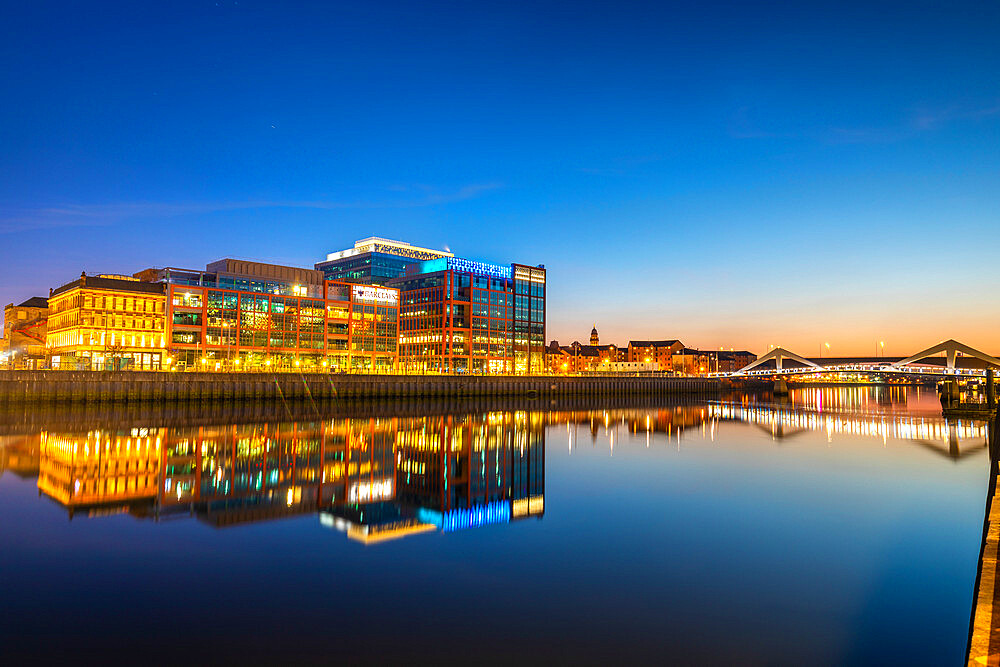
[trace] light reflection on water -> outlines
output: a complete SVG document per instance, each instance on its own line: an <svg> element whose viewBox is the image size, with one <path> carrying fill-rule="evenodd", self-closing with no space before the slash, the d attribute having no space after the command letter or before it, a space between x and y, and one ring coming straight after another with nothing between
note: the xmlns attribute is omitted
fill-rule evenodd
<svg viewBox="0 0 1000 667"><path fill-rule="evenodd" d="M339 619L336 657L354 662L538 661L672 660L712 664L953 663L963 655L977 561L986 481L985 426L980 422L943 420L934 391L897 387L799 390L783 401L751 396L678 404L512 406L501 409L381 409L321 418L207 419L189 413L175 418L31 419L0 437L0 572L5 611L4 644L11 658L80 652L124 663L120 646L146 651L167 641L201 660L328 661L330 615ZM194 627L212 627L213 643L175 634L178 621ZM77 620L54 638L47 631L55 608ZM128 630L114 623L124 608L136 613ZM503 641L482 635L498 622ZM446 641L427 642L444 624Z"/></svg>

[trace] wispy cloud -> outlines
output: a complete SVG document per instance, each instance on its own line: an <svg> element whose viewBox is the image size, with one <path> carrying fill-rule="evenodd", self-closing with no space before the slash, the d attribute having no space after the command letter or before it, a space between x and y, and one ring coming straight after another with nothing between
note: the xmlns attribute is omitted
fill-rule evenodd
<svg viewBox="0 0 1000 667"><path fill-rule="evenodd" d="M921 110L916 113L912 119L911 123L914 128L920 130L932 130L953 121L964 120L980 119L992 116L1000 115L1000 102L993 105L975 108L969 108L956 105L941 109Z"/></svg>
<svg viewBox="0 0 1000 667"><path fill-rule="evenodd" d="M42 206L11 211L0 217L0 234L51 228L86 226L107 226L130 220L154 219L230 211L281 208L327 210L395 208L413 208L443 205L469 200L503 187L500 183L469 184L449 191L424 185L394 186L386 189L391 195L378 198L351 200L256 200L177 203L173 202L125 202L94 204L66 204Z"/></svg>
<svg viewBox="0 0 1000 667"><path fill-rule="evenodd" d="M955 104L947 107L932 109L919 109L913 112L900 124L881 127L842 127L832 128L825 138L830 143L883 143L900 141L940 129L951 123L969 120L977 120L1000 115L1000 103L991 105L972 107Z"/></svg>
<svg viewBox="0 0 1000 667"><path fill-rule="evenodd" d="M941 108L923 108L913 111L897 123L875 126L832 126L783 132L773 131L751 120L748 106L741 107L734 112L728 130L731 137L738 139L760 139L793 138L817 141L830 144L871 143L888 143L910 139L923 133L937 130L951 123L970 120L977 120L1000 115L1000 101L994 104L975 107L957 104Z"/></svg>

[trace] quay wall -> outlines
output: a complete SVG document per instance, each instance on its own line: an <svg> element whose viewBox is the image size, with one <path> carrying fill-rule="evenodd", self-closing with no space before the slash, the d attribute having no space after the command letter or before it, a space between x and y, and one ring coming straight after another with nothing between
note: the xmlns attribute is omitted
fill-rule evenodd
<svg viewBox="0 0 1000 667"><path fill-rule="evenodd" d="M635 377L455 376L297 374L293 373L196 373L121 371L47 371L0 371L0 403L105 403L109 402L154 403L177 401L246 401L250 400L323 401L334 399L502 397L615 396L707 395L738 388L729 381L716 378Z"/></svg>
<svg viewBox="0 0 1000 667"><path fill-rule="evenodd" d="M35 403L23 402L0 404L0 437L37 434L41 430L53 432L77 432L81 430L120 430L134 428L213 426L224 424L247 424L269 422L313 421L317 419L423 417L521 411L530 412L581 412L615 410L656 410L666 407L703 406L706 395L682 394L668 397L619 395L613 396L588 396L575 394L541 399L524 396L491 397L479 396L456 398L441 397L363 398L317 402L303 401L290 402L245 400L202 402L183 401L132 403Z"/></svg>

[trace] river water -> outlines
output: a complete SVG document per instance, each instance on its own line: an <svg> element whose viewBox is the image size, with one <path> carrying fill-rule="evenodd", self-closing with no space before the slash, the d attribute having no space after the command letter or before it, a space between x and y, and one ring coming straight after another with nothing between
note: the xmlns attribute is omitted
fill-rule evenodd
<svg viewBox="0 0 1000 667"><path fill-rule="evenodd" d="M436 404L174 408L158 410L52 411L0 416L0 653L6 665L32 660L84 663L475 663L616 663L630 661L690 664L960 664L965 654L988 478L984 423L944 421L934 391L911 388L802 389L783 402L748 395L703 402Z"/></svg>

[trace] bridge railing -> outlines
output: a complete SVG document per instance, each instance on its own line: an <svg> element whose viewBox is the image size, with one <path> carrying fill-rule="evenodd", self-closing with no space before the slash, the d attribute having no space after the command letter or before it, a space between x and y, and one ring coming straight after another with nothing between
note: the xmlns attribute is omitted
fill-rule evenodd
<svg viewBox="0 0 1000 667"><path fill-rule="evenodd" d="M773 369L758 369L742 372L725 372L711 373L708 377L754 377L784 375L809 375L847 373L875 373L905 375L978 378L985 377L986 373L985 369L966 369L930 368L926 367L916 368L897 367L888 364L884 365L866 364L847 364L843 365L816 368L808 367Z"/></svg>

